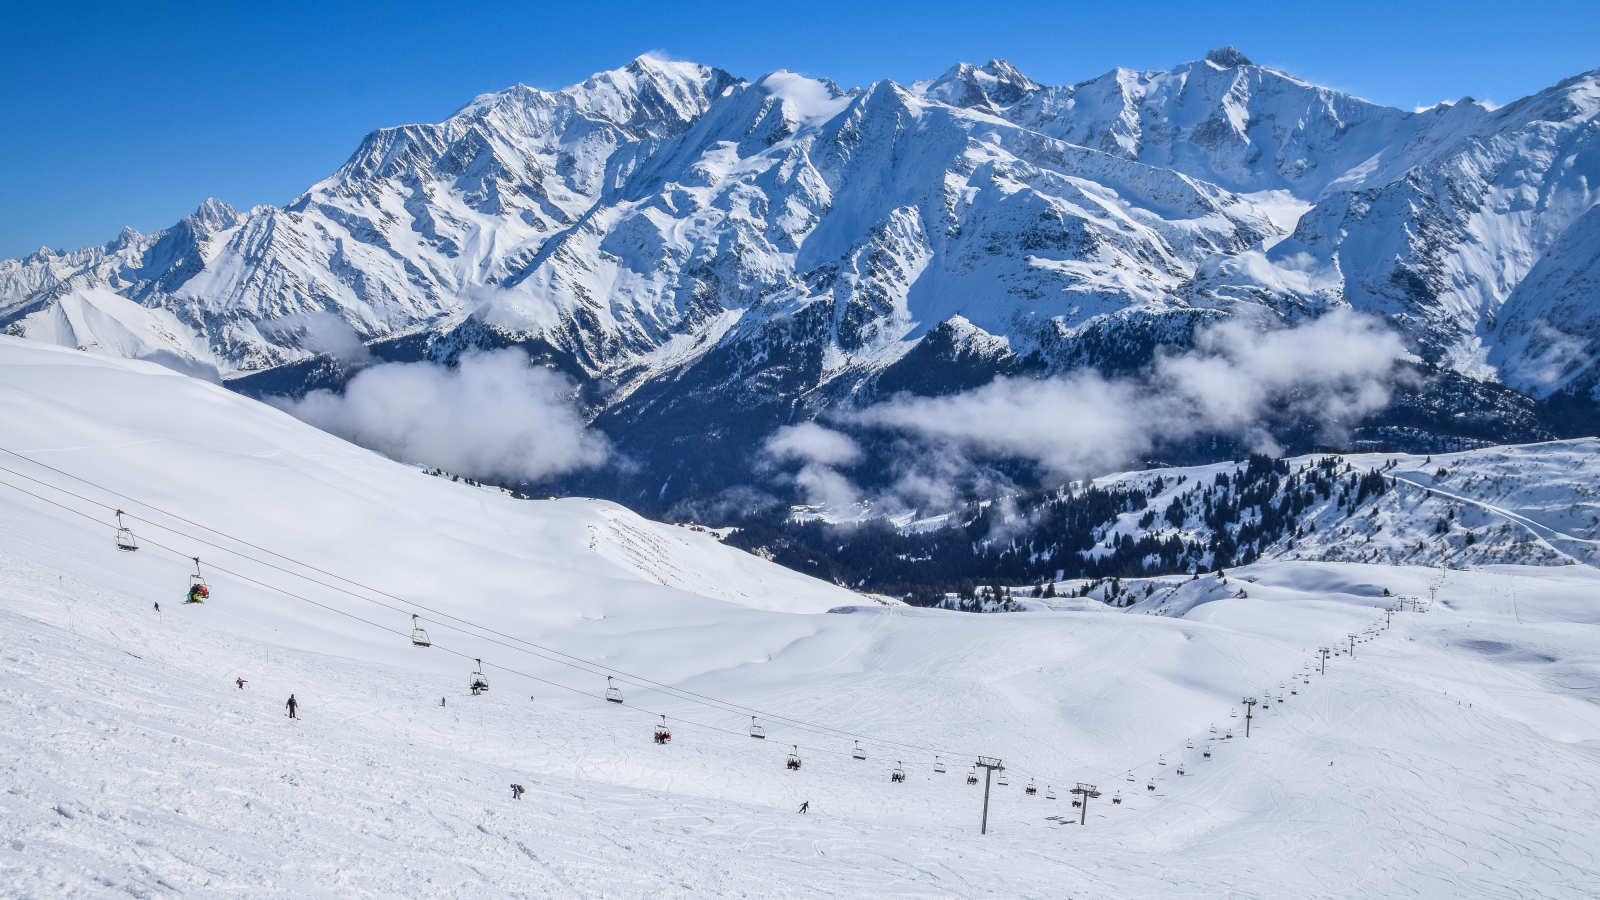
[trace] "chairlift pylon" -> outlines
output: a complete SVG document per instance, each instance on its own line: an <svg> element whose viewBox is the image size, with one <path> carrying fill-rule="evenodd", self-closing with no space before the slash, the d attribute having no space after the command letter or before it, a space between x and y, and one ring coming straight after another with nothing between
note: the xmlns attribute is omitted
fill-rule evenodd
<svg viewBox="0 0 1600 900"><path fill-rule="evenodd" d="M853 758L857 760L863 760L867 759L864 749L859 746L859 741L855 741L852 753Z"/></svg>
<svg viewBox="0 0 1600 900"><path fill-rule="evenodd" d="M605 701L620 704L624 702L622 694L619 688L615 687L612 676L608 676L608 686L605 692Z"/></svg>
<svg viewBox="0 0 1600 900"><path fill-rule="evenodd" d="M209 587L201 574L199 557L193 557L196 567L196 572L189 576L189 587L184 603L202 603L210 597Z"/></svg>
<svg viewBox="0 0 1600 900"><path fill-rule="evenodd" d="M672 738L671 732L666 722L666 716L662 714L660 723L655 730L653 741L659 744L671 743Z"/></svg>
<svg viewBox="0 0 1600 900"><path fill-rule="evenodd" d="M482 670L481 658L475 660L477 667L469 677L469 685L472 695L476 696L489 689L489 682Z"/></svg>
<svg viewBox="0 0 1600 900"><path fill-rule="evenodd" d="M752 723L749 732L749 737L757 739L766 739L763 727L757 724L756 717L752 714Z"/></svg>
<svg viewBox="0 0 1600 900"><path fill-rule="evenodd" d="M411 636L411 640L414 646L426 648L431 646L431 641L426 631L419 626L417 614L413 614L413 630Z"/></svg>
<svg viewBox="0 0 1600 900"><path fill-rule="evenodd" d="M123 511L119 509L115 512L117 519L117 528L115 536L115 543L119 551L135 551L139 549L131 529L125 528L122 522Z"/></svg>
<svg viewBox="0 0 1600 900"><path fill-rule="evenodd" d="M798 753L798 749L797 745L792 745L792 750L786 761L786 768L791 771L802 769L802 763Z"/></svg>

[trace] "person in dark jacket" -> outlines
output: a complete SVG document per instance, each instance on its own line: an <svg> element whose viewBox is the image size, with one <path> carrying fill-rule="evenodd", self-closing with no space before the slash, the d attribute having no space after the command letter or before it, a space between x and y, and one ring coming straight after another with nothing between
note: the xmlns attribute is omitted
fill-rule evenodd
<svg viewBox="0 0 1600 900"><path fill-rule="evenodd" d="M286 704L288 711L288 717L292 719L298 718L296 714L298 705L294 695L292 693Z"/></svg>
<svg viewBox="0 0 1600 900"><path fill-rule="evenodd" d="M804 801L801 805L799 809L799 814L807 814L809 806L809 801Z"/></svg>

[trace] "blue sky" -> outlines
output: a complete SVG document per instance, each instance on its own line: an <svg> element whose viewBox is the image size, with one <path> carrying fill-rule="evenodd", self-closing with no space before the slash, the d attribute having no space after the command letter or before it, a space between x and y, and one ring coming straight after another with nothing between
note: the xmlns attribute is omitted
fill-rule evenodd
<svg viewBox="0 0 1600 900"><path fill-rule="evenodd" d="M555 89L652 51L721 67L747 78L781 67L858 86L884 77L903 82L935 76L954 62L1006 58L1039 82L1066 85L1118 67L1165 69L1226 43L1236 44L1256 62L1382 103L1408 108L1469 95L1503 104L1600 64L1593 0L1538 4L1355 2L1204 3L816 2L784 4L333 2L314 3L19 3L6 10L0 46L0 259L45 246L68 249L109 241L127 224L145 232L169 226L211 195L240 206L284 203L337 168L371 128L442 119L474 95L518 83Z"/></svg>

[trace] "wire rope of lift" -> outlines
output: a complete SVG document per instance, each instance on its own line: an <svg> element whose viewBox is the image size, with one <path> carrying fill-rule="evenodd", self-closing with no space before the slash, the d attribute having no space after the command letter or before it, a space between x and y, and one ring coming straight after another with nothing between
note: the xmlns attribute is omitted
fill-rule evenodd
<svg viewBox="0 0 1600 900"><path fill-rule="evenodd" d="M208 561L208 566L215 571L220 572L263 589L275 592L380 629L410 641L414 633L410 630L398 630L301 595L226 567ZM199 542L243 559L318 585L379 606L383 608L405 613L405 611L341 588L318 581L309 577L251 557L234 550L188 535L147 519L138 519L175 535ZM537 682L599 700L611 700L603 693L596 693L557 682L502 665L490 662L482 662L482 666L493 668ZM538 658L597 674L592 669L559 659L552 659L516 646L499 641L461 629L445 625L452 630L477 640L481 640L520 652L528 653ZM764 713L769 720L776 719L823 736L831 736L839 734L849 735L854 733L810 722ZM14 484L0 480L0 485L6 486L46 503L87 519L98 524L106 524L94 516L27 490ZM723 707L732 706L742 710L750 709L689 692L682 692L690 697L680 697L661 691L654 691L675 700L694 702L718 711L728 711ZM87 503L107 509L114 509L111 505L105 504L39 480L7 468L0 466L0 471L5 471ZM741 736L748 736L750 732L742 730L738 731L707 723L694 721L675 716L679 722L701 728ZM937 754L962 755L946 749L938 748L929 748L881 739L867 738L886 745L893 745L932 752ZM186 560L195 558L185 552L146 537L143 545L161 549ZM833 750L826 747L799 745L804 746L807 752L841 756L854 756L854 750ZM468 660L479 661L478 657L440 645L437 641L432 641L431 646ZM630 703L626 708L655 717L664 714ZM281 559L303 565L292 558L263 549L263 551ZM213 530L193 522L194 526L207 531ZM469 625L474 624L452 616L451 618ZM485 628L489 633L499 635L501 633ZM703 702L703 700L715 701L718 705ZM338 576L330 576L342 580L349 581ZM418 608L427 608L417 604ZM126 513L131 518L138 518ZM130 500L134 498L123 497Z"/></svg>
<svg viewBox="0 0 1600 900"><path fill-rule="evenodd" d="M219 565L207 563L213 570L257 587L298 600L402 638L409 639L410 633L312 599ZM606 700L603 692L594 692L553 681L511 667L484 661L465 652L433 642L432 647L444 652L478 664L482 668L490 668L599 701ZM46 503L99 524L105 524L90 514L77 510L1 480L0 485L6 486ZM679 724L740 737L748 737L748 732L675 716ZM826 747L794 744L794 751L848 757L849 751L830 749ZM146 537L142 545L161 549L181 559L192 560L185 552ZM653 718L665 719L665 714L636 705L625 705L627 710Z"/></svg>
<svg viewBox="0 0 1600 900"><path fill-rule="evenodd" d="M446 624L446 627L478 640L482 640L553 662L596 674L614 672L645 690L662 694L674 700L687 700L723 712L734 710L749 712L754 708L685 690L566 654L431 608L309 564L135 499L1 446L0 451L104 492L139 504L171 518L274 557L373 593L443 617L477 630L525 645L561 658L556 659ZM382 607L400 612L407 612L348 590L249 556L240 552L182 532L158 522L124 512L111 504L104 503L0 465L1 470L111 512L118 517L114 527L121 539L123 530L122 515L144 522L162 530L226 552L245 560ZM236 578L413 640L417 635L415 624L416 614L412 613L414 630L410 633L401 632L217 565L210 564L212 568ZM538 682L590 697L618 702L614 689L599 695L490 662L491 667ZM785 716L763 713L770 720L778 720L814 733L858 737L857 733ZM1 483L22 493L101 524L95 517L8 483ZM738 731L679 718L686 724L726 733L753 736L752 732ZM924 751L941 753L935 748L876 738L880 744ZM835 751L820 747L807 747L808 751L862 758L859 750ZM191 560L196 558L147 538L145 543ZM476 657L442 647L444 651L480 662ZM634 705L630 708L652 716L665 716ZM1029 770L1016 765L1009 767L1021 774L1036 775ZM1165 764L1158 756L1158 764Z"/></svg>
<svg viewBox="0 0 1600 900"><path fill-rule="evenodd" d="M843 738L864 739L884 745L927 753L946 753L957 756L971 755L923 745L877 738L856 732L776 714L665 684L635 674L580 658L473 622L364 584L162 509L1 446L0 451L104 492L155 511L170 518L336 580L440 617L430 621L450 627L444 619L562 658L555 659L467 631L463 634L554 662L601 675L609 674L640 688L724 711L759 715L771 722L782 722L801 729ZM410 616L410 609L399 609L351 591L249 556L238 551L177 530L150 519L124 512L128 517L168 532L229 553L240 558ZM0 465L0 470L105 509L114 509L114 505L95 500Z"/></svg>
<svg viewBox="0 0 1600 900"><path fill-rule="evenodd" d="M286 589L208 561L208 566L213 570L269 591L286 596L378 629L409 641L414 635L413 631L395 629L380 623L295 593ZM398 612L405 611L344 589L251 557L234 550L188 535L147 519L143 519L124 512L123 515L143 521L165 531L206 545L246 560L378 606ZM493 668L523 678L596 700L611 700L604 692L597 693L564 684L507 666L490 662L486 663L468 653L441 645L435 641L430 644L442 651L479 664L479 673L483 667ZM542 659L597 674L592 668L609 669L609 667L573 665L585 661L554 651L558 655L574 661L568 662L562 659L552 659L525 649L455 627L446 625L450 629L473 639L485 641ZM103 526L116 527L115 523L107 523L93 515L71 507L0 479L0 486L5 486L43 502ZM727 711L725 707L732 706L744 710L751 709L689 692L680 692L687 695L682 697L662 691L651 691L663 694L671 699L695 702L718 711ZM0 471L5 471L87 503L115 512L115 507L83 496L13 470L0 466ZM294 559L223 534L223 536L255 548L276 557L328 575L341 581L357 585L385 596L392 596L306 564ZM821 734L835 735L840 734L851 735L855 733L786 717L765 714L771 719L776 719ZM675 716L680 723L694 727L736 736L747 737L751 734L746 730L736 730L716 725ZM857 749L837 750L826 747L795 744L795 752L803 748L809 753L817 753L834 756L859 758ZM194 557L185 552L147 537L143 539L143 545L158 548L182 559L192 561ZM883 744L937 752L935 757L939 754L962 755L945 749L931 748L885 740L868 738ZM664 713L634 704L629 704L624 707L652 718L665 717ZM1049 777L1020 766L1012 765L1007 767L1021 775L1033 777ZM453 616L447 616L453 620L513 640L517 639ZM222 534L206 526L173 516L206 531ZM658 684L647 679L636 679L652 684ZM1 447L0 451L19 455ZM637 678L624 672L624 678ZM418 608L427 609L419 604L411 604ZM44 466L54 471L60 471L52 467ZM410 603L397 597L401 603Z"/></svg>

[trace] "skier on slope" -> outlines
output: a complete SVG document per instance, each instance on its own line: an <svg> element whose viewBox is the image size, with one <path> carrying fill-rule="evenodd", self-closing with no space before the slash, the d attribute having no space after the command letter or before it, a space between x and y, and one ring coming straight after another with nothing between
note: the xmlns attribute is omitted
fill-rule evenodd
<svg viewBox="0 0 1600 900"><path fill-rule="evenodd" d="M524 788L519 784L514 783L510 785L512 790L513 800L520 800L520 795L524 792Z"/></svg>
<svg viewBox="0 0 1600 900"><path fill-rule="evenodd" d="M807 814L809 806L809 801L803 801L799 809L799 814Z"/></svg>
<svg viewBox="0 0 1600 900"><path fill-rule="evenodd" d="M157 603L154 603L154 611L158 612L158 614L161 610L160 609L159 602L155 602Z"/></svg>
<svg viewBox="0 0 1600 900"><path fill-rule="evenodd" d="M241 677L236 679L236 683L238 686L238 688L242 690L247 682Z"/></svg>
<svg viewBox="0 0 1600 900"><path fill-rule="evenodd" d="M298 705L294 695L292 693L286 704L288 711L288 717L292 719L298 718L297 717L296 713Z"/></svg>

